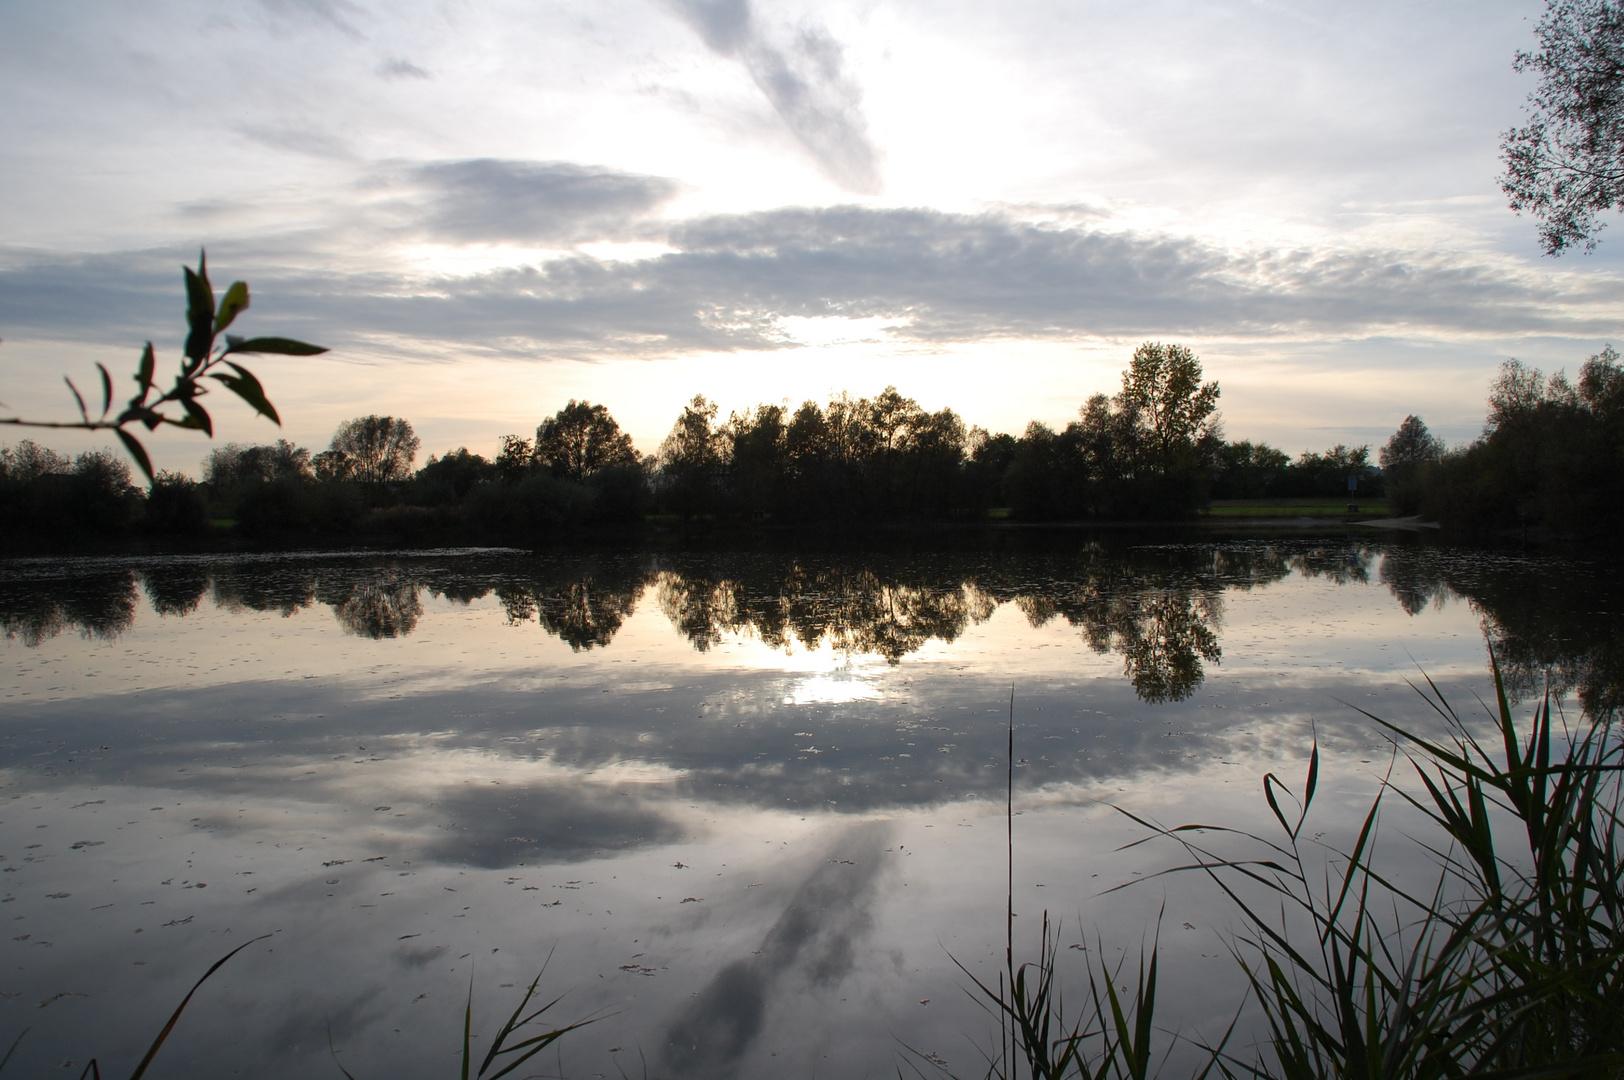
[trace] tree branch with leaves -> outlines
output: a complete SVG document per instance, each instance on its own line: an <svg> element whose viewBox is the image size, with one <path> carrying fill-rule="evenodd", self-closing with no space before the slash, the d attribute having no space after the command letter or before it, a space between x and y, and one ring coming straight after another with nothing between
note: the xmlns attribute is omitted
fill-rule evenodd
<svg viewBox="0 0 1624 1080"><path fill-rule="evenodd" d="M49 421L0 416L0 424L22 427L114 432L151 483L154 477L150 456L130 429L143 425L150 433L165 425L213 434L212 418L200 400L211 391L206 379L215 380L280 427L280 417L253 373L227 357L248 354L315 355L327 352L326 348L283 337L242 337L224 333L251 304L247 283L235 281L218 300L207 276L206 254L201 252L197 271L183 266L188 304L188 331L178 372L168 390L160 390L156 372L157 360L153 343L146 342L133 377L139 391L114 415L114 381L104 364L96 363L101 383L101 410L95 416L72 378L64 377L81 417L76 421Z"/></svg>
<svg viewBox="0 0 1624 1080"><path fill-rule="evenodd" d="M1539 220L1538 235L1546 254L1558 255L1575 246L1591 251L1604 224L1597 215L1624 206L1624 6L1613 0L1549 0L1537 27L1538 51L1517 53L1514 69L1538 75L1540 84L1528 97L1528 123L1502 133L1502 159L1507 169L1499 182L1513 210L1529 213Z"/></svg>

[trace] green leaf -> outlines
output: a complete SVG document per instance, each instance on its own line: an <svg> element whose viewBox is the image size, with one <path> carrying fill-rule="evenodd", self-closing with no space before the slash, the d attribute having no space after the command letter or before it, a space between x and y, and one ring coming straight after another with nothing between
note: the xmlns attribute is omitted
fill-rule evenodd
<svg viewBox="0 0 1624 1080"><path fill-rule="evenodd" d="M210 376L226 386L258 412L280 425L279 417L274 407L268 400L260 383L251 372L229 361L224 361L236 374L216 373Z"/></svg>
<svg viewBox="0 0 1624 1080"><path fill-rule="evenodd" d="M110 408L113 392L112 378L105 366L98 362L96 366L101 376L104 394L104 401L101 416L105 418Z"/></svg>
<svg viewBox="0 0 1624 1080"><path fill-rule="evenodd" d="M1292 832L1293 840L1301 829L1315 794L1319 769L1319 757L1316 737L1312 749L1305 787L1305 792L1302 810L1296 829Z"/></svg>
<svg viewBox="0 0 1624 1080"><path fill-rule="evenodd" d="M175 422L177 426L199 430L203 430L212 439L212 422L206 410L192 398L183 398L180 402L187 414L186 420Z"/></svg>
<svg viewBox="0 0 1624 1080"><path fill-rule="evenodd" d="M115 431L126 449L146 476L150 484L156 481L149 457L140 442L122 428L116 428Z"/></svg>
<svg viewBox="0 0 1624 1080"><path fill-rule="evenodd" d="M261 337L242 340L228 341L227 353L266 353L303 356L323 354L329 350L324 347L316 346L290 339L278 337Z"/></svg>
<svg viewBox="0 0 1624 1080"><path fill-rule="evenodd" d="M183 267L188 297L187 319L190 329L185 346L185 354L195 364L200 363L206 358L212 347L215 310L213 294L206 277L206 269L200 258L200 274Z"/></svg>
<svg viewBox="0 0 1624 1080"><path fill-rule="evenodd" d="M141 388L141 396L143 400L152 386L155 372L155 355L152 343L149 340L146 344L140 359L136 379Z"/></svg>
<svg viewBox="0 0 1624 1080"><path fill-rule="evenodd" d="M88 411L83 398L70 378L64 376L64 381L68 386L76 401L82 417L85 423L89 423Z"/></svg>
<svg viewBox="0 0 1624 1080"><path fill-rule="evenodd" d="M248 308L250 304L248 287L245 282L238 281L232 284L221 299L215 319L214 332L218 333L230 325L237 315Z"/></svg>

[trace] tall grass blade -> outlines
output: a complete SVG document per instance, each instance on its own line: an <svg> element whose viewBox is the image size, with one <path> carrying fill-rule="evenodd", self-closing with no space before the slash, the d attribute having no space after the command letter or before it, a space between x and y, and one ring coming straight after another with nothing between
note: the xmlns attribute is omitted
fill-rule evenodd
<svg viewBox="0 0 1624 1080"><path fill-rule="evenodd" d="M264 940L274 935L264 934L250 940L235 948L216 961L192 987L188 992L151 1045L131 1076L129 1080L140 1080L174 1028L198 988L236 954L261 940Z"/></svg>
<svg viewBox="0 0 1624 1080"><path fill-rule="evenodd" d="M3 1071L4 1067L10 1060L23 1039L28 1033L30 1029L26 1027L17 1037L8 1049L3 1058L0 1058L0 1071Z"/></svg>

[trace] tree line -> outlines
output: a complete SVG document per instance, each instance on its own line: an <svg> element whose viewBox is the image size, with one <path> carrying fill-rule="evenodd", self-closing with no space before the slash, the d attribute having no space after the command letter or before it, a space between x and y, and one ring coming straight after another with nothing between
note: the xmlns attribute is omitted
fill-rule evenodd
<svg viewBox="0 0 1624 1080"><path fill-rule="evenodd" d="M112 451L93 451L71 460L28 440L0 452L0 517L8 538L152 534L194 536L227 530L255 538L348 535L532 542L583 530L631 528L652 522L803 526L904 522L1171 520L1190 517L1214 499L1344 498L1353 478L1363 499L1387 495L1399 513L1421 513L1463 529L1539 528L1564 532L1610 527L1624 491L1624 371L1610 348L1586 362L1576 384L1511 360L1493 385L1483 436L1451 451L1410 415L1382 448L1340 445L1294 458L1262 442L1226 440L1217 414L1220 386L1203 380L1199 359L1184 346L1147 342L1135 351L1116 394L1091 396L1062 430L1034 421L1018 436L969 427L951 407L930 412L892 386L871 398L841 393L822 403L762 404L722 419L715 404L700 395L684 406L655 455L640 454L604 404L571 400L528 435L507 434L490 457L460 447L416 465L421 442L406 419L370 415L346 421L321 452L288 442L218 445L205 459L201 480L163 471L145 492L130 485L130 469Z"/></svg>

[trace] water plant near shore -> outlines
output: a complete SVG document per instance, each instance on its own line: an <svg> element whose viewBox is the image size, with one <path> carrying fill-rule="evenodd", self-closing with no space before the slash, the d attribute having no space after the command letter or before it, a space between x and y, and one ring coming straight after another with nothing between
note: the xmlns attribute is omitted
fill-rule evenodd
<svg viewBox="0 0 1624 1080"><path fill-rule="evenodd" d="M544 964L507 1020L492 1040L486 1054L475 1071L471 1071L472 1063L473 984L471 978L464 1012L459 1079L497 1080L510 1074L567 1034L596 1022L600 1017L592 1017L554 1029L526 1035L527 1030L562 1000L562 995L527 1013L525 1011L533 1000L546 969ZM329 1030L329 1045L335 1064L347 1080L358 1080L338 1061ZM508 1040L515 1036L524 1036L509 1046Z"/></svg>
<svg viewBox="0 0 1624 1080"><path fill-rule="evenodd" d="M987 1078L1145 1078L1179 1041L1202 1051L1196 1075L1269 1080L1323 1080L1346 1077L1614 1077L1624 1074L1624 873L1619 833L1624 803L1624 749L1606 712L1571 728L1549 694L1520 727L1491 649L1495 699L1487 708L1495 739L1480 739L1429 678L1417 691L1446 727L1447 738L1431 739L1369 713L1413 769L1421 791L1401 789L1388 771L1347 852L1305 836L1322 764L1316 741L1299 798L1273 772L1264 775L1263 794L1281 835L1274 838L1217 824L1164 825L1122 810L1149 833L1128 848L1159 839L1176 843L1188 860L1151 876L1199 873L1221 890L1242 919L1229 948L1243 975L1244 998L1223 1037L1212 1041L1155 1028L1157 942L1141 951L1135 991L1118 995L1123 965L1091 964L1084 1008L1068 1016L1056 977L1058 938L1044 912L1036 960L1016 964L1011 921L1006 919L1006 965L995 987L971 975L976 990L999 1021L999 1047L987 1057ZM1438 870L1429 890L1416 890L1379 868L1374 855L1383 801L1400 798L1437 832L1437 840L1420 839ZM1248 1057L1229 1046L1248 999L1261 1011L1266 1033ZM916 1074L947 1070L917 1053L907 1061Z"/></svg>

